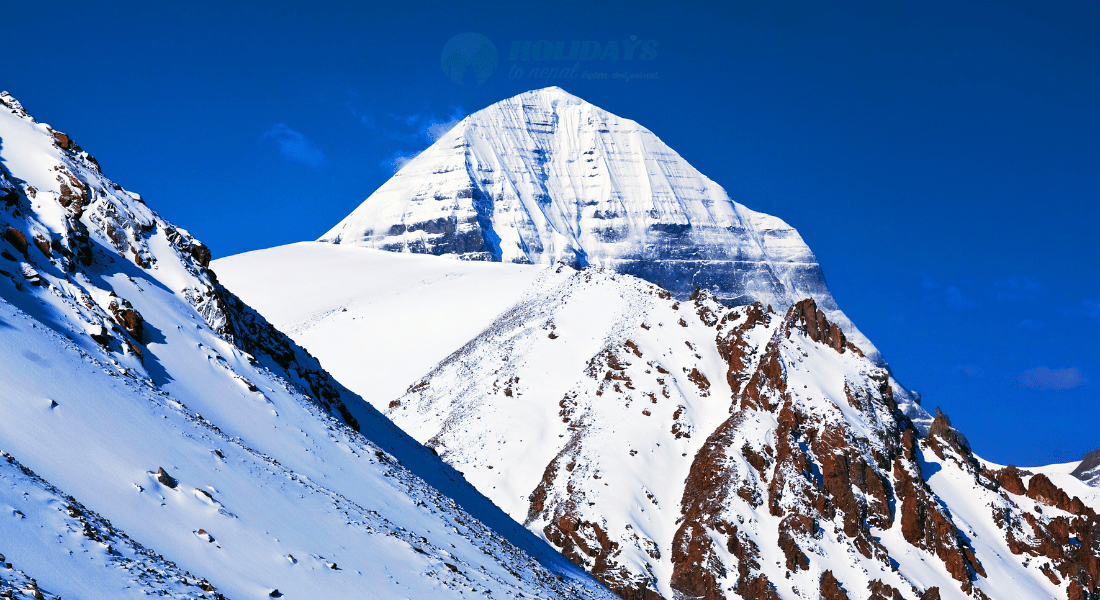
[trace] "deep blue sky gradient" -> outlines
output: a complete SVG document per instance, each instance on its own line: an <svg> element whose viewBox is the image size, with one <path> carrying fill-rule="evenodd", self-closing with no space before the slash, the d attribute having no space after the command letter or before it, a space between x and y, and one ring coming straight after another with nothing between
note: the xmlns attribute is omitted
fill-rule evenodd
<svg viewBox="0 0 1100 600"><path fill-rule="evenodd" d="M901 382L922 392L929 410L941 406L986 459L1028 465L1075 460L1100 444L1100 287L1096 236L1100 207L1100 3L1092 2L948 2L843 4L754 2L694 8L654 2L456 3L215 3L9 3L6 7L0 82L38 118L68 133L101 162L107 175L140 194L162 215L200 237L219 256L319 237L393 174L396 164L426 147L441 124L528 89L556 85L616 114L639 121L748 207L781 217L796 227L819 258L838 303L883 352ZM525 77L530 67L572 68L578 61L510 62L512 42L626 41L632 37L657 42L652 60L586 60L571 79ZM470 72L458 86L441 69L441 50L460 32L479 32L496 44L500 65L481 85ZM649 79L617 80L614 73L651 74Z"/></svg>

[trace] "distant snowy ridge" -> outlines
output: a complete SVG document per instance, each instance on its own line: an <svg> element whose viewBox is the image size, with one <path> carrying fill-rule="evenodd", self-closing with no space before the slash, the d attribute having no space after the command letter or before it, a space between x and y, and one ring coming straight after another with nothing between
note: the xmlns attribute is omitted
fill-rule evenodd
<svg viewBox="0 0 1100 600"><path fill-rule="evenodd" d="M638 123L609 113L555 86L520 94L470 115L410 162L319 240L401 252L454 256L461 259L543 264L562 261L575 266L602 266L658 284L682 300L698 288L710 291L727 304L744 305L757 301L781 310L809 296L870 356L878 360L878 352L838 308L827 287L819 264L798 233L781 219L750 210L728 198L727 193Z"/></svg>
<svg viewBox="0 0 1100 600"><path fill-rule="evenodd" d="M1100 487L1100 449L1089 452L1085 455L1082 460L1074 469L1071 474L1075 477L1094 487Z"/></svg>
<svg viewBox="0 0 1100 600"><path fill-rule="evenodd" d="M66 135L32 119L14 97L0 93L0 448L0 589L75 598L204 597L458 598L471 593L495 597L608 598L609 592L497 509L458 474L325 372L316 360L220 284L208 267L211 252L185 231L163 220L137 196L104 177L97 162Z"/></svg>

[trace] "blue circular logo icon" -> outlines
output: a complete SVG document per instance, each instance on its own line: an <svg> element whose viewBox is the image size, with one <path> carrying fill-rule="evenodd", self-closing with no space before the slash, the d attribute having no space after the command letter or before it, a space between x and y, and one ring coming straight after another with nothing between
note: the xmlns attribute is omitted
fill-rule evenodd
<svg viewBox="0 0 1100 600"><path fill-rule="evenodd" d="M498 53L492 42L486 37L478 33L466 32L454 36L444 45L441 55L441 64L444 72L450 80L457 84L462 85L466 83L468 72L472 70L478 84L483 83L495 70L498 64Z"/></svg>

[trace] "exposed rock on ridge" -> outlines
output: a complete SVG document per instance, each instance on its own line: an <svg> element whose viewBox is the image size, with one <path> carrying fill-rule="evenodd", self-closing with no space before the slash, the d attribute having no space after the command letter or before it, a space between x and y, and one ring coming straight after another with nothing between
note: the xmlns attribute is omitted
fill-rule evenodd
<svg viewBox="0 0 1100 600"><path fill-rule="evenodd" d="M728 310L706 291L679 302L662 290L608 271L559 269L535 284L527 298L393 402L387 414L460 470L485 493L625 598L907 598L1091 598L1096 591L1095 556L1100 552L1089 507L1045 478L1010 469L989 470L945 415L929 416L891 380L889 372L868 360L811 298L780 311L757 304ZM907 414L921 415L930 424L925 435ZM553 322L554 337L529 334L547 328Z"/></svg>

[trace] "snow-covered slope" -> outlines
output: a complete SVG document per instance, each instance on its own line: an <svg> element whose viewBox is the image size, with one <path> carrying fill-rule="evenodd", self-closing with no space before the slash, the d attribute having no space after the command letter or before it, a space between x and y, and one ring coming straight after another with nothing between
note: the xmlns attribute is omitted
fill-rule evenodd
<svg viewBox="0 0 1100 600"><path fill-rule="evenodd" d="M403 393L409 385L488 326L502 312L517 302L544 267L525 265L441 260L433 257L314 242L304 242L217 259L211 266L233 290L242 290L251 306L304 347L308 348L337 379L380 408Z"/></svg>
<svg viewBox="0 0 1100 600"><path fill-rule="evenodd" d="M416 438L428 444L502 508L626 598L932 598L936 597L1054 598L1095 590L1100 498L1063 468L1020 470L982 462L941 416L934 419L885 370L866 358L808 300L783 313L758 306L729 310L708 294L684 302L636 278L602 270L552 266L535 269L505 264L477 264L300 243L216 262L224 279L285 315L279 324L310 323L329 332L310 339L308 326L293 334L323 358L358 354L364 346L350 330L356 322L383 323L388 317L419 330L374 338L392 352L418 362L423 352L440 352L431 330L464 314L447 306L458 292L494 303L468 323L484 330L416 381L394 376L385 389L407 381L408 391L397 399L364 386L360 392ZM291 310L292 300L271 300L285 285L274 275L280 265L311 274L316 305ZM349 273L402 275L377 290ZM417 285L401 302L384 300L408 282ZM490 322L485 315L518 294L519 300ZM459 285L471 266L486 269L469 286ZM354 374L351 358L335 375Z"/></svg>
<svg viewBox="0 0 1100 600"><path fill-rule="evenodd" d="M67 598L123 598L165 593L171 597L407 598L412 597L609 597L606 590L510 519L437 458L328 375L314 359L218 283L208 266L210 252L184 231L164 221L138 197L103 177L97 162L63 134L33 120L12 97L0 94L0 450L0 592L12 588Z"/></svg>
<svg viewBox="0 0 1100 600"><path fill-rule="evenodd" d="M454 256L462 259L544 264L562 261L575 266L602 266L658 284L683 300L697 287L711 291L725 302L741 306L757 301L781 311L802 298L813 297L865 352L877 359L877 351L847 320L829 293L819 264L798 233L778 218L753 211L731 200L721 187L703 175L643 126L609 113L554 86L504 100L471 115L410 162L320 240L392 251Z"/></svg>
<svg viewBox="0 0 1100 600"><path fill-rule="evenodd" d="M864 357L810 300L779 314L758 306L728 311L708 295L683 303L636 279L610 273L563 269L545 274L524 300L393 402L387 413L401 426L431 447L501 506L625 597L689 597L814 598L842 588L850 598L893 597L917 598L936 587L941 597L1063 598L1071 586L1095 591L1095 552L1100 551L1095 510L1058 494L1047 479L1017 489L1012 474L983 468L941 415L923 440L908 418L924 414L882 370Z"/></svg>

